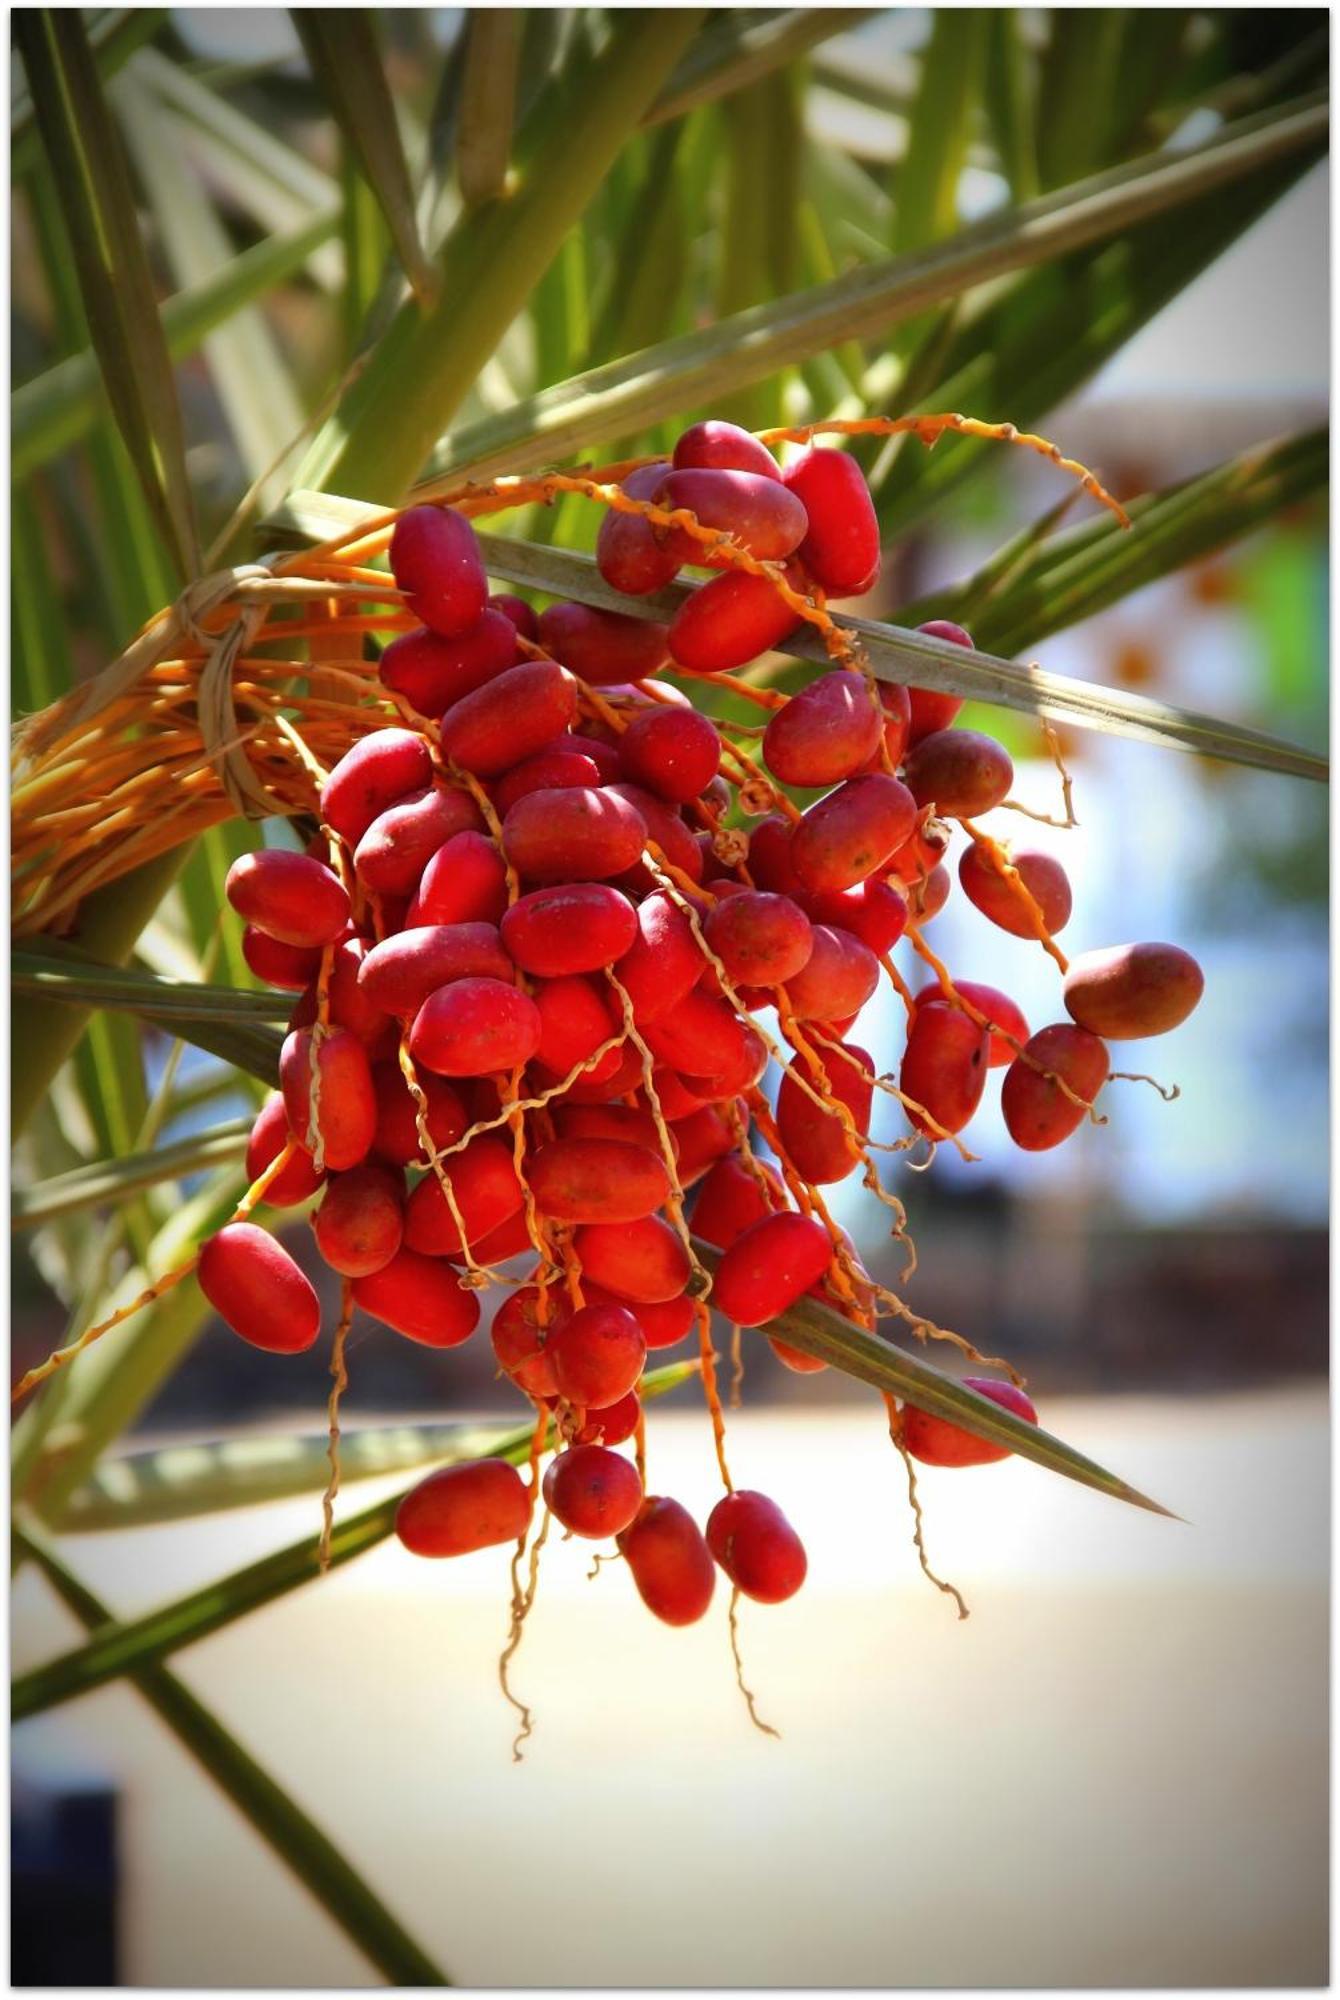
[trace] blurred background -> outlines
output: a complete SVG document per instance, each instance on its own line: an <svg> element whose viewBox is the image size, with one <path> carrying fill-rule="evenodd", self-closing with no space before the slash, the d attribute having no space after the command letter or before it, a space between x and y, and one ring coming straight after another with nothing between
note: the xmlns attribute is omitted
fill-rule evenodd
<svg viewBox="0 0 1340 2000"><path fill-rule="evenodd" d="M1076 895L1066 948L1166 937L1201 960L1206 998L1175 1034L1121 1052L1181 1094L1171 1104L1146 1082L1114 1083L1101 1100L1108 1122L1041 1156L1008 1145L993 1084L971 1131L974 1164L944 1148L924 1175L888 1165L921 1257L910 1302L1024 1370L1044 1424L1185 1518L1159 1521L1017 1463L921 1478L931 1560L970 1600L969 1624L917 1574L903 1477L876 1397L840 1375L791 1375L746 1335L744 1405L729 1426L736 1481L776 1495L808 1542L811 1579L793 1603L741 1616L747 1675L780 1744L751 1730L730 1664L723 1605L691 1632L656 1626L617 1565L588 1584L582 1548L550 1549L514 1678L538 1717L519 1770L493 1666L507 1629L505 1552L423 1567L392 1545L181 1655L181 1671L345 1848L462 1985L1317 1985L1327 1981L1327 802L1321 787L1079 730L1064 731L1079 826L1026 831L1065 862ZM375 1975L124 1686L24 1725L14 1738L19 1984L364 1985ZM1329 397L1329 181L1317 164L1046 418L1045 430L1123 496L1193 478L1235 454L1325 421ZM1328 511L1313 498L1221 551L1028 648L1039 666L1197 708L1322 750L1327 742ZM846 177L854 235L897 166L934 17L910 8L854 21L793 70L807 142ZM207 1322L125 1441L189 1448L222 1430L319 1433L325 1425L323 1351L277 1365ZM870 616L921 615L1063 496L1051 468L1005 450L892 541ZM132 1615L312 1529L314 1497L148 1528L71 1535L70 1560L119 1614ZM286 14L172 10L167 47L327 174L337 166ZM356 1321L345 1424L518 1415L484 1338L440 1356ZM1036 1028L1060 1013L1053 966L952 896L930 939L958 975L1007 987ZM61 1339L74 1239L59 1230L14 1239L15 1371ZM710 1429L692 1384L650 1412L651 1483L703 1512L714 1497ZM341 331L321 285L298 281L271 296L270 327L299 383L319 383ZM181 368L203 488L233 494L246 465L215 376ZM387 67L410 103L424 99L460 14L386 12ZM38 365L49 314L26 204L14 207L15 368ZM1056 815L1060 783L1032 722L993 708L962 719L1000 735L1017 760L1016 797ZM20 1670L77 1641L79 1627L25 1571L13 1600L13 1659ZM834 1206L875 1276L896 1284L902 1264L875 1199L848 1184ZM955 184L956 220L987 214L1009 191L979 135ZM76 595L81 559L58 488L41 520L49 566ZM889 1067L900 1044L895 997L878 995L853 1033ZM283 1233L333 1312L336 1290L299 1221ZM1294 49L1326 32L1324 13L1290 15ZM53 1944L73 1922L88 1951L73 1971ZM218 1066L188 1051L178 1079L207 1087ZM209 1118L246 1114L254 1099L212 1091ZM170 1045L148 1033L141 1044L151 1084ZM74 625L76 655L98 666L97 632ZM199 1128L189 1107L163 1137Z"/></svg>

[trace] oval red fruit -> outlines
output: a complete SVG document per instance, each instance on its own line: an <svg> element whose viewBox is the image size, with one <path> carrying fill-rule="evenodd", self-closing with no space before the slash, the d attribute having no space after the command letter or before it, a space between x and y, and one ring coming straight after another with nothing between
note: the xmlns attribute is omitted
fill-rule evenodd
<svg viewBox="0 0 1340 2000"><path fill-rule="evenodd" d="M486 1459L440 1469L405 1496L397 1510L395 1531L402 1544L415 1555L439 1558L469 1553L488 1546L520 1540L528 1529L531 1512L531 1495L515 1468L502 1459Z"/></svg>
<svg viewBox="0 0 1340 2000"><path fill-rule="evenodd" d="M266 1231L245 1222L228 1225L203 1243L195 1273L204 1297L235 1333L252 1345L274 1354L303 1352L314 1344L320 1328L320 1305L313 1287L289 1254Z"/></svg>

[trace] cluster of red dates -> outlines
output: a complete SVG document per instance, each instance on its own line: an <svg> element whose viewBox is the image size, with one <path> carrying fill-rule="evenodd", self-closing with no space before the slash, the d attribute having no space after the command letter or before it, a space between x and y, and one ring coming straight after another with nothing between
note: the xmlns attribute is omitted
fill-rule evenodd
<svg viewBox="0 0 1340 2000"><path fill-rule="evenodd" d="M811 446L785 468L749 433L712 421L683 433L670 460L639 467L611 497L596 551L603 578L631 598L663 589L685 565L706 572L669 621L490 594L476 535L461 512L421 505L400 516L389 551L393 575L418 626L385 645L379 675L403 727L378 711L320 790L320 834L306 853L268 848L236 862L226 885L256 975L299 996L281 1059L281 1091L258 1116L247 1169L272 1208L319 1200L312 1221L321 1257L348 1282L352 1304L410 1339L445 1348L469 1339L493 1279L509 1288L491 1323L498 1365L555 1425L560 1446L543 1478L543 1503L570 1533L616 1539L645 1603L670 1624L705 1612L719 1564L734 1587L763 1602L789 1597L806 1574L803 1545L773 1500L729 1489L702 1531L677 1501L644 1493L639 1384L647 1354L707 1330L706 1299L735 1326L764 1327L808 1293L868 1327L900 1303L869 1280L820 1192L859 1167L879 1190L867 1140L876 1088L902 1098L914 1141L955 1137L1001 1065L1005 1125L1021 1148L1052 1147L1079 1126L1108 1075L1107 1041L1174 1027L1196 1004L1201 975L1186 953L1154 943L1088 954L1068 966L1062 1020L1033 1033L1008 995L938 974L919 994L905 989L888 955L906 932L917 942L948 896L951 822L969 832L957 879L990 923L1050 947L1071 912L1065 872L1045 854L1003 846L975 825L1011 791L1011 760L991 737L954 726L958 698L876 680L824 608L871 588L880 565L877 520L859 465L845 451ZM316 1292L271 1234L239 1221L204 1245L198 1279L215 1308L242 1337L276 1352L304 1350L319 1334ZM439 1557L525 1537L538 1493L508 1462L487 1460L434 1473L402 1503L397 1532L411 1551ZM712 722L660 675L730 677L807 620L824 632L832 664L793 698L755 687L759 726ZM908 1037L893 1075L847 1036L885 972L904 992ZM908 1406L901 1415L904 1448L933 1464L979 1463L1005 1452ZM1030 1419L1033 1405L1010 1383L977 1380L983 1392ZM710 1283L693 1239L724 1252ZM771 1056L783 1067L773 1099L761 1088ZM821 1366L774 1339L790 1366ZM957 626L923 628L970 648ZM792 791L822 791L801 811Z"/></svg>

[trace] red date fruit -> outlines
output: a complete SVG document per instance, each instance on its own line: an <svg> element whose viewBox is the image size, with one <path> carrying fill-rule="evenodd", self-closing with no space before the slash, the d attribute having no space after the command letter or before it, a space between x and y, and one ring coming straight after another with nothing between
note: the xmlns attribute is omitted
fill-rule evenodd
<svg viewBox="0 0 1340 2000"><path fill-rule="evenodd" d="M557 1292L551 1289L543 1305L538 1287L525 1285L509 1294L495 1312L491 1333L493 1349L501 1370L524 1392L535 1397L554 1396L557 1392L552 1364L547 1351L548 1338L571 1313Z"/></svg>
<svg viewBox="0 0 1340 2000"><path fill-rule="evenodd" d="M417 1014L429 997L457 982L479 979L510 984L515 980L514 965L494 924L476 922L419 926L393 934L368 950L359 973L359 986L368 999L387 1013L405 1020Z"/></svg>
<svg viewBox="0 0 1340 2000"><path fill-rule="evenodd" d="M880 967L873 953L851 933L822 925L812 927L812 952L803 970L785 983L791 1010L799 1020L845 1022L855 1017L877 989Z"/></svg>
<svg viewBox="0 0 1340 2000"><path fill-rule="evenodd" d="M615 588L629 596L644 596L666 586L677 573L680 561L661 535L644 516L621 512L611 506L602 521L596 544L596 560L601 575ZM670 467L662 459L632 472L621 483L621 490L632 499L652 501Z"/></svg>
<svg viewBox="0 0 1340 2000"><path fill-rule="evenodd" d="M712 1303L733 1324L750 1327L764 1324L789 1308L826 1274L834 1254L826 1228L810 1218L789 1212L767 1216L745 1231L724 1254L713 1284Z"/></svg>
<svg viewBox="0 0 1340 2000"><path fill-rule="evenodd" d="M649 709L634 717L620 742L621 763L628 779L673 805L685 805L703 793L716 775L720 761L721 741L713 723L695 710L667 706Z"/></svg>
<svg viewBox="0 0 1340 2000"><path fill-rule="evenodd" d="M1166 943L1142 943L1117 946L1085 953L1072 961L1063 986L1064 1005L1073 1019L1092 1033L1110 1039L1134 1039L1167 1032L1181 1024L1197 1006L1205 984L1200 966L1186 951Z"/></svg>
<svg viewBox="0 0 1340 2000"><path fill-rule="evenodd" d="M450 1077L480 1076L523 1066L538 1050L541 1017L532 999L513 986L493 977L462 977L430 994L416 1015L409 1039L412 1058L437 1074Z"/></svg>
<svg viewBox="0 0 1340 2000"><path fill-rule="evenodd" d="M660 1155L640 1146L602 1137L556 1139L542 1145L528 1157L527 1177L542 1216L566 1224L596 1222L619 1223L636 1221L657 1211L670 1194L669 1174Z"/></svg>
<svg viewBox="0 0 1340 2000"><path fill-rule="evenodd" d="M433 774L426 741L414 731L391 727L372 730L343 755L325 780L320 795L320 817L351 847L355 847L374 820L391 805L428 785Z"/></svg>
<svg viewBox="0 0 1340 2000"><path fill-rule="evenodd" d="M413 614L435 632L450 639L469 629L484 613L488 595L486 575L475 532L467 519L449 509L421 504L400 514L389 549L390 568Z"/></svg>
<svg viewBox="0 0 1340 2000"><path fill-rule="evenodd" d="M920 806L932 806L939 815L950 818L974 818L996 807L1007 797L1013 781L1013 764L1008 754L995 739L973 730L945 729L922 738L909 753L904 764L905 783Z"/></svg>
<svg viewBox="0 0 1340 2000"><path fill-rule="evenodd" d="M376 1132L376 1104L368 1055L361 1041L346 1029L334 1028L321 1038L316 1060L320 1080L317 1093L318 1119L326 1169L338 1172L358 1165L368 1154ZM279 1067L281 1088L291 1131L303 1146L308 1145L312 1104L314 1030L301 1029L288 1034L281 1051Z"/></svg>
<svg viewBox="0 0 1340 2000"><path fill-rule="evenodd" d="M792 554L806 534L809 524L803 502L774 476L721 468L686 468L673 471L664 479L656 501L667 510L688 509L703 528L726 533L758 560L780 560ZM682 563L714 566L713 551L685 530L672 528L666 536L667 545Z"/></svg>
<svg viewBox="0 0 1340 2000"><path fill-rule="evenodd" d="M939 864L925 877L907 886L909 919L923 926L942 910L948 898L952 884L948 868Z"/></svg>
<svg viewBox="0 0 1340 2000"><path fill-rule="evenodd" d="M805 787L832 785L859 773L877 751L884 725L880 706L874 701L864 676L856 671L834 670L819 676L772 715L763 738L763 758L770 772L782 783Z"/></svg>
<svg viewBox="0 0 1340 2000"><path fill-rule="evenodd" d="M905 1106L907 1117L917 1131L934 1138L944 1133L956 1134L966 1126L980 1104L990 1063L990 1036L965 1014L953 1008L936 1004L916 1009L900 1069L899 1088L929 1116Z"/></svg>
<svg viewBox="0 0 1340 2000"><path fill-rule="evenodd" d="M784 1602L798 1591L807 1575L807 1558L802 1542L778 1505L761 1493L737 1489L718 1502L707 1521L706 1538L710 1551L733 1585L752 1600L768 1604Z"/></svg>
<svg viewBox="0 0 1340 2000"><path fill-rule="evenodd" d="M502 612L509 619L520 636L532 643L538 642L538 615L528 602L517 595L505 593L494 593L489 600L489 607Z"/></svg>
<svg viewBox="0 0 1340 2000"><path fill-rule="evenodd" d="M503 845L508 858L523 877L536 883L602 881L623 874L639 860L646 837L645 821L635 807L608 787L532 791L512 806L503 823Z"/></svg>
<svg viewBox="0 0 1340 2000"><path fill-rule="evenodd" d="M1014 1061L1018 1051L1014 1044L1027 1042L1029 1035L1027 1021L1021 1010L1011 998L999 990L977 982L956 980L955 985L959 995L991 1023L990 1035L989 1068L1006 1067ZM918 1009L928 1005L952 1005L938 984L931 984L915 996L914 1006Z"/></svg>
<svg viewBox="0 0 1340 2000"><path fill-rule="evenodd" d="M586 1224L577 1229L573 1245L585 1276L624 1303L658 1305L681 1297L690 1274L689 1257L676 1231L659 1216L649 1216L635 1222Z"/></svg>
<svg viewBox="0 0 1340 2000"><path fill-rule="evenodd" d="M262 1108L252 1128L245 1158L245 1171L250 1186L293 1139L282 1095L276 1093ZM325 1174L316 1172L312 1156L294 1139L295 1150L291 1158L267 1188L263 1198L266 1204L278 1208L298 1205L311 1197L325 1181Z"/></svg>
<svg viewBox="0 0 1340 2000"><path fill-rule="evenodd" d="M889 859L912 832L916 817L916 802L910 790L894 777L879 773L851 778L807 810L791 837L791 860L804 888L812 892L841 891L863 880Z"/></svg>
<svg viewBox="0 0 1340 2000"><path fill-rule="evenodd" d="M587 1305L571 1315L546 1339L545 1354L550 1362L558 1394L579 1409L608 1407L632 1390L642 1374L647 1348L637 1317L622 1305Z"/></svg>
<svg viewBox="0 0 1340 2000"><path fill-rule="evenodd" d="M706 963L688 918L669 896L659 891L646 897L636 910L637 935L627 952L617 962L614 973L629 995L634 1018L640 1026L655 1021L677 1005L698 984Z"/></svg>
<svg viewBox="0 0 1340 2000"><path fill-rule="evenodd" d="M1037 934L1027 903L1011 879L999 872L983 848L972 842L961 856L958 873L960 885L971 903L996 926L1017 937L1033 939ZM1071 890L1064 867L1050 855L1034 849L1007 849L1009 860L1040 910L1045 929L1053 936L1063 929L1070 916L1072 904Z"/></svg>
<svg viewBox="0 0 1340 2000"><path fill-rule="evenodd" d="M1023 1054L1012 1063L1002 1083L1001 1106L1005 1124L1014 1143L1026 1151L1048 1150L1068 1138L1081 1124L1108 1075L1109 1057L1103 1041L1085 1029L1061 1022L1042 1029L1026 1042ZM1052 1077L1059 1077L1074 1095L1068 1095Z"/></svg>
<svg viewBox="0 0 1340 2000"><path fill-rule="evenodd" d="M376 1128L372 1151L379 1158L401 1167L424 1160L419 1132L416 1101L396 1061L376 1064L372 1071L376 1109ZM426 1121L430 1139L439 1151L452 1145L463 1136L469 1121L459 1092L443 1079L426 1073L417 1080L427 1104Z"/></svg>
<svg viewBox="0 0 1340 2000"><path fill-rule="evenodd" d="M620 782L606 788L608 795L619 797L637 813L645 827L645 842L659 849L665 861L695 882L700 878L702 867L701 853L679 810L639 786ZM620 880L620 885L638 896L652 892L658 885L658 879L647 865L639 861Z"/></svg>
<svg viewBox="0 0 1340 2000"><path fill-rule="evenodd" d="M380 895L412 897L430 860L455 834L482 829L483 821L477 807L466 791L434 786L411 793L378 815L359 839L354 856L355 872L364 886Z"/></svg>
<svg viewBox="0 0 1340 2000"><path fill-rule="evenodd" d="M880 564L879 526L866 481L857 462L846 452L832 448L812 447L782 472L785 485L802 501L809 519L809 531L800 545L799 555L810 575L829 595L841 598L862 594L871 589L878 576Z"/></svg>
<svg viewBox="0 0 1340 2000"><path fill-rule="evenodd" d="M637 936L637 919L633 905L617 890L601 882L577 882L540 889L523 896L502 916L501 938L515 962L526 972L546 978L599 970L619 960L629 949Z"/></svg>
<svg viewBox="0 0 1340 2000"><path fill-rule="evenodd" d="M349 897L337 876L319 860L283 849L265 849L240 856L230 867L225 882L226 898L246 923L281 943L308 949L332 943L345 932L350 916Z"/></svg>
<svg viewBox="0 0 1340 2000"><path fill-rule="evenodd" d="M524 1190L518 1177L511 1142L486 1133L474 1137L462 1152L450 1155L441 1163L471 1249L524 1206ZM455 1256L462 1250L461 1231L435 1171L425 1176L410 1195L405 1212L404 1241L408 1247L431 1257Z"/></svg>
<svg viewBox="0 0 1340 2000"><path fill-rule="evenodd" d="M767 577L736 571L713 578L682 603L669 626L668 647L673 660L685 672L715 673L741 667L777 645L794 631L801 621Z"/></svg>
<svg viewBox="0 0 1340 2000"><path fill-rule="evenodd" d="M815 1068L805 1056L797 1054L789 1066L781 1084L777 1102L777 1124L785 1152L802 1179L813 1186L843 1180L859 1160L859 1150L839 1112L822 1108L803 1086L820 1089ZM827 1088L821 1094L845 1106L860 1137L868 1136L872 1102L874 1065L869 1054L862 1048L815 1037L814 1048L827 1076Z"/></svg>
<svg viewBox="0 0 1340 2000"><path fill-rule="evenodd" d="M203 1243L195 1273L203 1295L228 1326L249 1344L273 1353L298 1353L313 1346L320 1328L320 1306L313 1287L288 1253L266 1231L245 1222L228 1225Z"/></svg>
<svg viewBox="0 0 1340 2000"><path fill-rule="evenodd" d="M588 686L611 687L652 677L668 662L667 627L656 622L575 603L562 602L549 606L540 616L540 643Z"/></svg>
<svg viewBox="0 0 1340 2000"><path fill-rule="evenodd" d="M707 1176L696 1199L692 1217L692 1233L725 1251L745 1230L772 1213L785 1210L787 1198L779 1177L769 1168L760 1164L759 1170L768 1191L738 1157L726 1156L718 1161Z"/></svg>
<svg viewBox="0 0 1340 2000"><path fill-rule="evenodd" d="M521 1540L529 1526L532 1497L517 1471L503 1459L484 1459L440 1469L405 1496L397 1510L395 1531L402 1544L413 1554L434 1558L457 1556L490 1546Z"/></svg>
<svg viewBox="0 0 1340 2000"><path fill-rule="evenodd" d="M792 822L780 814L770 814L759 820L749 836L748 868L758 888L789 896L798 901L809 893L796 869L792 853Z"/></svg>
<svg viewBox="0 0 1340 2000"><path fill-rule="evenodd" d="M602 781L602 773L598 765L580 750L556 748L552 745L527 758L507 772L493 787L493 799L497 811L502 817L517 800L536 790L599 786Z"/></svg>
<svg viewBox="0 0 1340 2000"><path fill-rule="evenodd" d="M695 1308L693 1300L683 1292L669 1299L655 1302L640 1300L631 1308L641 1328L649 1350L659 1350L674 1345L688 1333L694 1322ZM624 1304L628 1303L591 1279L589 1272L583 1272L583 1293L588 1304ZM607 1442L618 1442L618 1438L608 1437Z"/></svg>
<svg viewBox="0 0 1340 2000"><path fill-rule="evenodd" d="M647 1497L635 1521L616 1538L638 1591L646 1607L664 1623L681 1627L695 1622L707 1612L715 1587L715 1565L703 1536L687 1510L671 1498Z"/></svg>
<svg viewBox="0 0 1340 2000"><path fill-rule="evenodd" d="M564 1529L586 1539L602 1539L616 1535L629 1526L638 1513L643 1497L641 1480L634 1465L613 1451L597 1444L576 1444L556 1456L545 1473L542 1492L547 1505Z"/></svg>
<svg viewBox="0 0 1340 2000"><path fill-rule="evenodd" d="M702 927L709 947L725 967L732 984L762 987L785 983L799 974L812 958L813 932L809 918L791 898L770 892L747 890L716 902Z"/></svg>
<svg viewBox="0 0 1340 2000"><path fill-rule="evenodd" d="M621 1059L617 1046L593 1063L589 1059L618 1033L621 1023L610 997L582 975L568 975L538 983L532 995L541 1018L540 1038L535 1058L556 1080L564 1078L579 1065L588 1064L584 1073L590 1081L601 1082L615 1075ZM651 1144L656 1144L654 1126Z"/></svg>
<svg viewBox="0 0 1340 2000"><path fill-rule="evenodd" d="M462 1286L457 1272L440 1258L425 1256L412 1249L402 1247L381 1270L353 1279L353 1301L363 1311L408 1339L428 1347L447 1348L462 1345L472 1334L480 1317L479 1294Z"/></svg>
<svg viewBox="0 0 1340 2000"><path fill-rule="evenodd" d="M871 879L844 890L804 895L804 906L812 922L847 931L877 955L889 952L902 936L907 924L908 906L903 897L886 883Z"/></svg>
<svg viewBox="0 0 1340 2000"><path fill-rule="evenodd" d="M366 1276L385 1267L400 1248L403 1229L403 1175L387 1166L365 1164L333 1178L312 1221L317 1246L326 1264L348 1277Z"/></svg>
<svg viewBox="0 0 1340 2000"><path fill-rule="evenodd" d="M445 712L441 726L442 755L476 776L486 778L499 776L527 756L535 753L569 725L576 717L576 683L563 667L548 659L532 659L515 666L463 697Z"/></svg>
<svg viewBox="0 0 1340 2000"><path fill-rule="evenodd" d="M1012 1455L1008 1447L995 1444L941 1418L907 1404L903 1411L903 1442L909 1454L925 1464L948 1467L960 1467L996 1462ZM1014 1384L983 1378L964 1377L964 1385L1028 1422L1037 1425L1037 1412L1030 1398Z"/></svg>
<svg viewBox="0 0 1340 2000"><path fill-rule="evenodd" d="M491 837L472 829L453 834L434 852L425 867L405 921L408 928L438 925L497 924L507 906L507 868Z"/></svg>
<svg viewBox="0 0 1340 2000"><path fill-rule="evenodd" d="M500 608L486 608L474 624L453 638L444 638L428 630L401 635L387 646L378 665L382 684L402 695L421 716L437 717L464 696L480 688L518 661L517 627Z"/></svg>
<svg viewBox="0 0 1340 2000"><path fill-rule="evenodd" d="M673 464L676 469L695 468L714 468L748 472L777 481L781 480L781 471L768 448L749 432L731 423L720 420L705 420L690 427L681 434L674 447Z"/></svg>
<svg viewBox="0 0 1340 2000"><path fill-rule="evenodd" d="M964 697L943 691L912 687L910 691L910 715L907 742L910 748L926 736L949 727L964 705ZM923 624L916 629L925 635L958 645L968 650L974 650L974 643L964 628L949 621L935 620Z"/></svg>
<svg viewBox="0 0 1340 2000"><path fill-rule="evenodd" d="M283 990L302 991L318 976L323 950L319 947L300 947L284 943L247 924L243 930L241 943L244 960L255 976L266 984Z"/></svg>
<svg viewBox="0 0 1340 2000"><path fill-rule="evenodd" d="M731 1150L735 1143L735 1136L728 1121L715 1102L709 1102L687 1116L671 1123L670 1129L675 1148L677 1174L681 1187L688 1188L718 1159Z"/></svg>

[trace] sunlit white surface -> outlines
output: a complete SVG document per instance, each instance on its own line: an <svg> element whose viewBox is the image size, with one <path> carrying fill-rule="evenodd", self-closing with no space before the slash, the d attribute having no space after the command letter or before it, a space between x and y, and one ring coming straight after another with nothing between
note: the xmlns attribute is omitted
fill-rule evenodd
<svg viewBox="0 0 1340 2000"><path fill-rule="evenodd" d="M901 1473L873 1408L816 1415L741 1415L730 1429L735 1478L780 1496L808 1541L811 1579L790 1605L741 1612L748 1676L782 1742L752 1732L732 1680L722 1594L701 1626L671 1632L646 1615L618 1564L587 1583L588 1547L551 1546L514 1682L537 1713L524 1764L509 1760L514 1721L494 1678L505 1622L506 1554L425 1566L391 1545L178 1658L179 1669L338 1839L459 1982L471 1985L1275 1985L1325 1982L1326 1408L1318 1392L1207 1401L1067 1401L1045 1411L1054 1429L1188 1517L1183 1525L1121 1507L1019 1463L922 1480L932 1554L973 1605L968 1624L918 1576L908 1542ZM112 1688L22 1730L21 1756L81 1758L127 1787L129 1984L367 1984L365 1967L125 1691ZM310 1529L314 1503L296 1503L183 1527L70 1542L71 1559L121 1610L137 1611ZM717 1494L702 1417L658 1409L651 1425L651 1480L703 1514ZM74 1638L71 1623L25 1580L14 1613L20 1668ZM378 1490L360 1486L341 1505L361 1508Z"/></svg>

